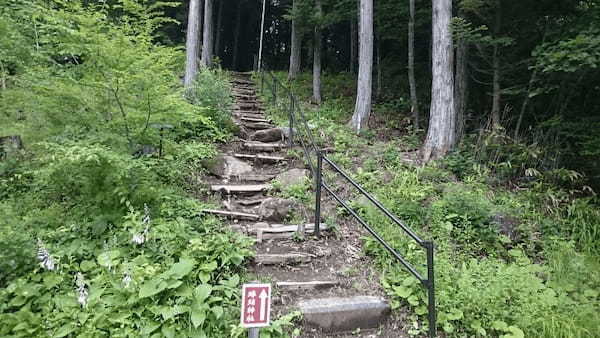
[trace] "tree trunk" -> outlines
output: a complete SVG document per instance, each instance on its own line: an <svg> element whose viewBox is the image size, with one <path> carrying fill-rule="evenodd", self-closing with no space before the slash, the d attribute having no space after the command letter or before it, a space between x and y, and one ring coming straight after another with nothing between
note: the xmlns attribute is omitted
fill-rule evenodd
<svg viewBox="0 0 600 338"><path fill-rule="evenodd" d="M210 68L212 66L213 52L213 37L214 39L213 30L213 0L205 0L204 20L203 41L201 64L204 67Z"/></svg>
<svg viewBox="0 0 600 338"><path fill-rule="evenodd" d="M495 46L494 44L492 66L493 70L492 99L492 108L491 112L492 128L495 129L500 127L500 116L501 94L501 75L499 53L499 48L497 44ZM494 32L496 37L499 37L501 21L501 2L497 0L497 6L495 16L495 23Z"/></svg>
<svg viewBox="0 0 600 338"><path fill-rule="evenodd" d="M452 35L450 25L452 14L452 0L432 0L432 43L432 89L429 127L427 135L422 151L422 157L425 162L443 157L451 150L455 143L455 130L454 89L452 55L453 49Z"/></svg>
<svg viewBox="0 0 600 338"><path fill-rule="evenodd" d="M417 93L415 74L414 55L414 39L415 31L414 33L415 9L415 0L409 0L409 12L410 12L408 28L408 71L410 92L411 106L411 112L415 129L419 129L420 118Z"/></svg>
<svg viewBox="0 0 600 338"><path fill-rule="evenodd" d="M222 30L223 12L224 4L225 0L218 0L219 2L219 6L217 14L217 25L216 30L215 45L214 52L215 56L219 57L221 54L221 42Z"/></svg>
<svg viewBox="0 0 600 338"><path fill-rule="evenodd" d="M322 41L322 31L320 25L320 21L315 27L314 40L313 47L314 51L313 60L313 100L315 103L320 105L322 101L321 92L321 63ZM322 15L322 5L321 0L315 0L315 5L317 13L317 17L320 19Z"/></svg>
<svg viewBox="0 0 600 338"><path fill-rule="evenodd" d="M468 52L469 48L467 42L461 39L457 44L455 61L456 65L455 92L454 91L455 109L457 117L456 124L456 139L459 143L464 133L468 93L468 71L467 67L468 61Z"/></svg>
<svg viewBox="0 0 600 338"><path fill-rule="evenodd" d="M355 110L350 123L352 127L357 133L368 127L368 120L370 115L372 99L372 77L373 55L373 0L360 0L359 45L359 69Z"/></svg>
<svg viewBox="0 0 600 338"><path fill-rule="evenodd" d="M232 63L233 69L238 69L239 44L239 40L241 28L241 21L242 7L243 1L238 1L238 3L236 15L236 21L234 33L234 39L233 54Z"/></svg>
<svg viewBox="0 0 600 338"><path fill-rule="evenodd" d="M297 17L292 19L291 40L291 46L290 61L288 79L295 79L300 71L301 61L301 46L302 38L299 29L298 21ZM297 8L297 4L298 0L293 0L293 7L294 13Z"/></svg>
<svg viewBox="0 0 600 338"><path fill-rule="evenodd" d="M349 70L351 74L355 74L356 70L357 46L357 25L356 18L352 18L350 21L350 65Z"/></svg>
<svg viewBox="0 0 600 338"><path fill-rule="evenodd" d="M197 63L199 47L198 43L199 37L199 29L200 7L199 0L190 0L190 3L188 17L188 22L186 36L186 65L184 79L184 84L187 89L192 85L198 70L198 63Z"/></svg>

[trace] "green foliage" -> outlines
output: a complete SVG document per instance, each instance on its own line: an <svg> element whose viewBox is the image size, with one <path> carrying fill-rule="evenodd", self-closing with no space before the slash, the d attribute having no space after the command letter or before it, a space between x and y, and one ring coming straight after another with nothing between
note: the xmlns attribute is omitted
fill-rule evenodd
<svg viewBox="0 0 600 338"><path fill-rule="evenodd" d="M215 141L225 140L228 136L223 127L226 105L231 100L226 74L218 71L203 71L194 90L203 98L186 101L178 79L181 52L176 48L155 44L156 29L169 20L160 13L173 3L122 0L113 5L55 1L2 2L0 31L8 33L0 39L0 63L10 68L8 87L0 93L0 135L22 134L27 149L0 161L0 249L0 336L23 337L111 336L190 337L217 337L229 335L232 324L238 321L239 286L243 279L243 263L252 255L250 239L225 230L217 219L198 215L204 206L186 193L201 190L197 182L201 161L215 155ZM162 157L158 153L159 143L162 147Z"/></svg>

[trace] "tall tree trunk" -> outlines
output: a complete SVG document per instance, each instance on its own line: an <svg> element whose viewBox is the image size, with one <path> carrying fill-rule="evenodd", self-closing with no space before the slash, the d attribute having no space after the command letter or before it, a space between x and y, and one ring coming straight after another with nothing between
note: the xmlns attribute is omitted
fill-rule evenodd
<svg viewBox="0 0 600 338"><path fill-rule="evenodd" d="M455 61L456 67L455 76L455 89L454 93L455 109L457 117L456 124L456 139L459 143L464 134L466 114L468 95L468 55L469 47L466 41L461 39L457 44Z"/></svg>
<svg viewBox="0 0 600 338"><path fill-rule="evenodd" d="M291 23L292 27L291 32L291 46L290 61L288 79L295 79L300 71L301 61L301 45L302 41L301 32L299 31L298 18L293 18ZM293 11L296 12L297 8L297 4L299 0L293 0Z"/></svg>
<svg viewBox="0 0 600 338"><path fill-rule="evenodd" d="M410 16L409 14L408 35L408 71L410 92L411 106L411 112L415 129L419 129L420 118L418 102L416 83L415 75L414 54L414 39L415 31L414 33L415 19L415 0L409 0L409 8Z"/></svg>
<svg viewBox="0 0 600 338"><path fill-rule="evenodd" d="M432 0L432 46L432 89L429 128L422 152L422 157L425 162L443 157L451 150L455 143L455 132L454 89L452 56L453 48L452 36L450 25L452 14L452 0Z"/></svg>
<svg viewBox="0 0 600 338"><path fill-rule="evenodd" d="M214 52L215 56L219 57L221 54L221 46L222 26L223 12L224 4L225 0L218 0L219 2L219 6L217 14L217 25L216 30L215 45Z"/></svg>
<svg viewBox="0 0 600 338"><path fill-rule="evenodd" d="M368 127L368 122L371 110L372 98L372 77L373 55L373 0L360 0L359 45L359 70L357 88L357 94L355 110L350 123L352 127L357 133Z"/></svg>
<svg viewBox="0 0 600 338"><path fill-rule="evenodd" d="M241 18L243 1L238 1L238 3L236 15L236 20L234 32L234 37L233 56L232 61L233 69L238 69L239 46L239 44L240 40L239 40L241 28Z"/></svg>
<svg viewBox="0 0 600 338"><path fill-rule="evenodd" d="M199 20L201 11L200 8L199 0L190 0L188 16L188 22L186 36L186 65L184 79L184 84L187 89L192 85L198 70L198 63L197 63L199 48L198 42L199 38Z"/></svg>
<svg viewBox="0 0 600 338"><path fill-rule="evenodd" d="M380 34L378 34L376 45L376 53L377 57L376 61L377 71L377 77L376 81L377 87L376 94L376 98L380 98L382 94L382 77L381 56L381 45Z"/></svg>
<svg viewBox="0 0 600 338"><path fill-rule="evenodd" d="M493 70L492 91L492 108L491 112L492 128L494 129L500 127L500 123L501 89L501 75L499 49L498 44L494 45L493 54L492 66ZM501 1L497 0L497 6L495 12L495 23L494 32L496 37L499 37L500 32L501 28Z"/></svg>
<svg viewBox="0 0 600 338"><path fill-rule="evenodd" d="M319 21L315 27L313 47L314 51L313 60L313 101L317 104L321 104L322 100L321 93L321 71L322 33L321 24ZM322 5L321 0L315 0L315 5L317 13L317 17L320 19L322 15Z"/></svg>
<svg viewBox="0 0 600 338"><path fill-rule="evenodd" d="M350 65L349 70L351 74L355 74L356 70L357 46L357 26L356 17L350 20Z"/></svg>
<svg viewBox="0 0 600 338"><path fill-rule="evenodd" d="M214 0L205 0L204 19L203 42L201 65L208 68L212 66L213 50L213 37L214 39L213 30L213 4Z"/></svg>

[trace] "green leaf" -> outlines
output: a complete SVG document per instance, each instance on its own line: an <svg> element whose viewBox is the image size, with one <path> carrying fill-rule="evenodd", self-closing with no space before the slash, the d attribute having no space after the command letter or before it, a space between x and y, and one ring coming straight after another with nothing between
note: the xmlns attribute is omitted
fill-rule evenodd
<svg viewBox="0 0 600 338"><path fill-rule="evenodd" d="M212 307L211 310L215 315L216 319L220 319L224 312L223 308L219 306L214 306L216 307Z"/></svg>
<svg viewBox="0 0 600 338"><path fill-rule="evenodd" d="M104 252L97 257L98 264L99 264L104 267L109 267L114 266L118 263L117 259L120 255L120 251L118 250L110 250L112 251Z"/></svg>
<svg viewBox="0 0 600 338"><path fill-rule="evenodd" d="M76 330L76 328L75 324L71 323L67 323L57 330L53 336L53 337L58 338L64 337L70 334Z"/></svg>
<svg viewBox="0 0 600 338"><path fill-rule="evenodd" d="M179 262L174 264L165 274L169 275L177 279L180 279L190 273L193 269L196 263L196 261L192 259L186 258L182 258Z"/></svg>
<svg viewBox="0 0 600 338"><path fill-rule="evenodd" d="M159 293L165 289L167 288L168 284L164 281L161 279L157 277L157 278L151 280L145 283L140 287L139 296L141 298L143 298L150 297Z"/></svg>
<svg viewBox="0 0 600 338"><path fill-rule="evenodd" d="M412 290L408 287L404 286L396 286L393 288L395 293L398 297L406 299L407 298L412 294Z"/></svg>
<svg viewBox="0 0 600 338"><path fill-rule="evenodd" d="M212 291L212 287L211 286L206 284L202 284L202 285L197 286L194 291L194 296L196 301L201 304L202 303L208 298Z"/></svg>
<svg viewBox="0 0 600 338"><path fill-rule="evenodd" d="M195 306L193 306L191 312L191 320L194 327L197 328L203 324L206 318L206 313L203 307Z"/></svg>

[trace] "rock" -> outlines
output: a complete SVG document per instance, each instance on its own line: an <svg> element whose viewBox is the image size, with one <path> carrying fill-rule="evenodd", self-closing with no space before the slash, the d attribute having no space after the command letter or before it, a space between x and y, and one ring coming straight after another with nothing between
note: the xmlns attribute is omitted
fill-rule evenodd
<svg viewBox="0 0 600 338"><path fill-rule="evenodd" d="M280 198L266 198L260 205L257 209L257 213L261 216L263 220L275 222L280 222L284 221L291 212L296 203L292 201Z"/></svg>
<svg viewBox="0 0 600 338"><path fill-rule="evenodd" d="M303 315L303 320L310 326L317 327L329 332L342 331L351 331L359 328L364 329L377 327L386 317L390 312L390 306L381 298L369 296L357 296L346 298L329 298L305 300L298 303L298 307Z"/></svg>
<svg viewBox="0 0 600 338"><path fill-rule="evenodd" d="M280 141L284 139L284 134L281 128L271 128L269 129L259 130L255 132L251 135L250 139L254 141L267 142L271 142Z"/></svg>
<svg viewBox="0 0 600 338"><path fill-rule="evenodd" d="M18 134L13 136L6 136L0 137L0 158L4 158L6 156L10 153L23 149L23 145L21 137Z"/></svg>
<svg viewBox="0 0 600 338"><path fill-rule="evenodd" d="M223 155L219 155L213 159L205 162L204 164L208 171L212 174L218 177L223 178L228 178L232 176L239 176L252 171L253 170L252 166L245 162L233 156Z"/></svg>
<svg viewBox="0 0 600 338"><path fill-rule="evenodd" d="M281 129L283 134L286 139L289 139L290 137L290 130L294 132L293 133L295 136L297 133L296 129L294 128L290 129L289 127L281 127L278 129Z"/></svg>
<svg viewBox="0 0 600 338"><path fill-rule="evenodd" d="M147 145L143 145L132 155L136 158L138 158L144 156L151 156L159 152L157 148L152 145L145 144Z"/></svg>
<svg viewBox="0 0 600 338"><path fill-rule="evenodd" d="M283 188L304 183L309 176L309 170L305 169L294 168L287 171L283 172L276 176L276 180L280 183Z"/></svg>

